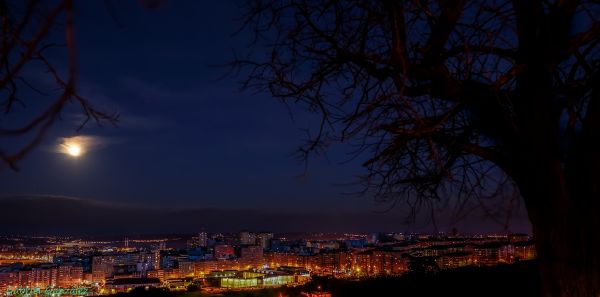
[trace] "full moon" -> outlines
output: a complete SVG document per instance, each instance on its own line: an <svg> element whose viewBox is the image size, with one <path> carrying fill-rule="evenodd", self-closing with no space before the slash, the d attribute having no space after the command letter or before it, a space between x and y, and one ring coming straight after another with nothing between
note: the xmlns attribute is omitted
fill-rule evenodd
<svg viewBox="0 0 600 297"><path fill-rule="evenodd" d="M67 146L67 153L72 156L76 157L80 156L81 152L81 147L78 145L75 144L71 144Z"/></svg>
<svg viewBox="0 0 600 297"><path fill-rule="evenodd" d="M98 144L100 138L95 138L91 136L75 136L73 137L59 138L59 143L56 151L67 156L74 158L80 158L86 155L93 150L94 146Z"/></svg>

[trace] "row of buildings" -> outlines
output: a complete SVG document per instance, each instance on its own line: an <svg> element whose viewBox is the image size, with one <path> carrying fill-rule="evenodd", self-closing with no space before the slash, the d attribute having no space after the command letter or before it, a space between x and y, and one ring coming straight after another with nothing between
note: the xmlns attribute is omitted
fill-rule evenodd
<svg viewBox="0 0 600 297"><path fill-rule="evenodd" d="M416 262L426 258L435 260L438 269L448 269L472 265L479 266L490 266L504 263L508 264L516 261L533 259L535 255L534 246L528 241L515 243L503 242L490 242L481 244L461 243L439 244L423 247L403 244L380 247L353 249L322 250L317 253L307 255L291 252L264 252L260 246L242 246L237 254L234 248L229 246L216 246L214 250L215 256L211 259L194 260L184 253L169 254L158 251L150 252L144 251L95 255L91 257L91 271L85 273L82 265L78 263L44 264L20 267L6 267L0 271L0 284L4 286L10 285L29 286L68 286L85 282L102 285L111 279L136 278L156 278L161 280L191 277L204 277L214 271L235 270L241 271L250 269L288 267L303 267L315 274L339 276L365 276L405 273L411 269L411 262Z"/></svg>
<svg viewBox="0 0 600 297"><path fill-rule="evenodd" d="M235 238L226 239L201 232L192 240L194 244L183 249L167 248L164 243L142 247L132 247L127 239L125 248L105 248L92 249L84 254L75 255L71 254L82 249L56 250L52 263L27 264L15 264L0 266L0 292L12 287L49 287L91 286L101 293L119 291L138 286L165 286L180 290L193 283L203 286L214 286L226 288L285 285L302 283L311 275L325 275L344 278L385 275L400 275L410 271L450 269L467 266L489 266L536 258L535 249L530 238L525 236L446 237L442 238L424 236L398 239L396 235L390 240L343 238L321 240L274 238L273 234L268 232L254 233L243 231Z"/></svg>
<svg viewBox="0 0 600 297"><path fill-rule="evenodd" d="M85 282L85 274L82 266L76 263L58 264L42 264L27 266L17 264L8 266L0 267L0 292L6 292L9 287L31 287L44 288L52 286L65 288L79 285Z"/></svg>

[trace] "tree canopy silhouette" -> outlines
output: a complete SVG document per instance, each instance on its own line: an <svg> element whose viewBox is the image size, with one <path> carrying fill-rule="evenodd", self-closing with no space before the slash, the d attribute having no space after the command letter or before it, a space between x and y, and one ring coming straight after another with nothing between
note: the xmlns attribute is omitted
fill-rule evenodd
<svg viewBox="0 0 600 297"><path fill-rule="evenodd" d="M267 92L287 102L301 103L321 115L317 133L300 151L304 156L323 150L331 142L348 142L358 146L358 151L371 157L364 163L366 188L376 199L407 205L415 209L439 199L461 200L494 194L497 189L515 188L523 198L533 227L546 296L598 296L600 292L600 160L600 71L599 63L600 5L597 1L543 1L539 0L489 1L329 1L284 0L280 1L252 1L243 20L246 28L256 33L255 49L265 42L268 50L237 59L234 64L249 72L244 86Z"/></svg>

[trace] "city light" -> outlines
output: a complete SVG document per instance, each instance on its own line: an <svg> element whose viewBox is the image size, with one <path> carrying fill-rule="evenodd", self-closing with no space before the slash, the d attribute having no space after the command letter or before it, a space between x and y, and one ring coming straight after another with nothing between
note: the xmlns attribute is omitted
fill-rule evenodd
<svg viewBox="0 0 600 297"><path fill-rule="evenodd" d="M207 235L208 246L197 249L198 237L187 239L188 249L183 252L167 248L166 243L186 238L148 238L132 240L137 245L123 248L130 240L89 241L85 239L52 237L41 239L51 244L38 245L40 238L21 237L12 241L20 243L0 251L0 288L63 286L85 287L100 295L131 291L137 287L147 288L162 287L175 291L184 290L193 283L203 284L204 289L246 289L301 285L310 281L313 276L322 276L352 279L382 276L399 276L411 271L411 261L422 259L431 259L438 269L448 270L468 266L492 266L500 264L509 264L535 258L535 248L529 236L476 236L460 238L436 238L429 236L411 236L411 239L399 241L396 249L389 249L390 245L370 244L360 236L336 237L332 239L308 239L296 242L279 241L275 236L263 247L257 244L265 242L258 240L241 245L236 236L229 235L224 241L216 241L214 237ZM19 262L24 264L16 270L9 265ZM307 246L323 248L311 248L309 253L305 252ZM29 245L30 249L22 248Z"/></svg>

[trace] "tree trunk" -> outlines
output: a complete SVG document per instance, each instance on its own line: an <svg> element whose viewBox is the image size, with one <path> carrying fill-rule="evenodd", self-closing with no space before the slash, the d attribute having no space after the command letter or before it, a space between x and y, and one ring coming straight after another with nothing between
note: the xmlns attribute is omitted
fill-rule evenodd
<svg viewBox="0 0 600 297"><path fill-rule="evenodd" d="M600 184L600 174L591 170L577 170L566 171L559 161L551 162L541 160L540 156L530 156L527 168L522 168L524 174L519 177L517 182L525 201L530 220L533 226L533 233L538 255L542 284L543 296L550 297L600 297L600 212L597 193L594 184Z"/></svg>
<svg viewBox="0 0 600 297"><path fill-rule="evenodd" d="M519 53L517 64L526 65L517 77L515 107L518 129L510 143L509 173L518 186L525 203L533 229L541 275L543 294L547 297L600 297L600 148L597 144L597 134L600 128L600 96L591 99L587 109L589 113L578 138L569 140L568 151L564 152L565 141L561 127L561 114L563 109L555 95L555 79L560 52L568 33L562 29L559 33L555 28L570 27L572 19L568 16L551 20L544 15L542 2L512 1L517 7L519 22Z"/></svg>

